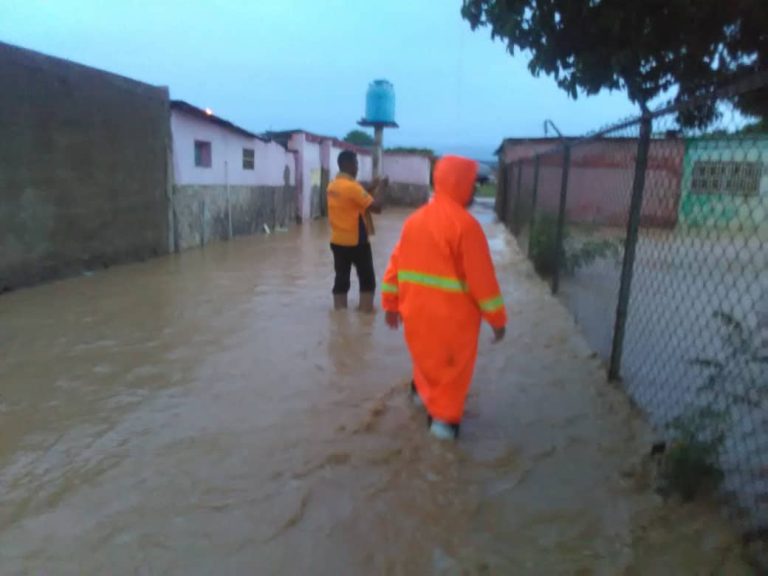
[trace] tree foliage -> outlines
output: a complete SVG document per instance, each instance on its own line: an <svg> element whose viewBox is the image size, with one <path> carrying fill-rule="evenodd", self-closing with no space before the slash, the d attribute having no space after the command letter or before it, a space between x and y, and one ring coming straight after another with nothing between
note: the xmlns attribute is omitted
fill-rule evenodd
<svg viewBox="0 0 768 576"><path fill-rule="evenodd" d="M743 134L763 134L768 132L768 116L767 116L760 120L746 125L741 128L738 133Z"/></svg>
<svg viewBox="0 0 768 576"><path fill-rule="evenodd" d="M355 129L351 131L345 136L343 140L348 143L360 146L371 147L374 145L374 138L368 133L364 131Z"/></svg>
<svg viewBox="0 0 768 576"><path fill-rule="evenodd" d="M402 153L421 154L435 158L437 155L434 150L429 148L409 147L401 147L393 147L385 149L387 152L398 153Z"/></svg>
<svg viewBox="0 0 768 576"><path fill-rule="evenodd" d="M768 0L463 0L462 15L474 29L489 25L493 37L503 39L511 55L520 50L530 56L529 68L534 75L545 74L553 77L561 88L574 98L580 93L591 95L603 90L625 90L632 102L645 111L651 99L677 88L676 99L680 100L707 93L713 86L768 68ZM768 117L768 90L762 89L734 99L735 105L746 115ZM681 120L690 125L705 125L717 114L714 103Z"/></svg>

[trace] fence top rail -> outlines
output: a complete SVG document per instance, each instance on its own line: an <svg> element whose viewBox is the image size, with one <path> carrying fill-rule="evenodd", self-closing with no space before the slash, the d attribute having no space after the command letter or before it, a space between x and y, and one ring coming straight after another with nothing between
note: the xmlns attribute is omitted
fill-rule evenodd
<svg viewBox="0 0 768 576"><path fill-rule="evenodd" d="M665 104L655 110L633 117L624 120L581 137L566 137L552 147L532 155L531 159L538 156L546 156L560 153L567 147L572 148L597 141L618 140L637 140L637 137L615 136L609 135L638 126L644 121L652 121L661 117L691 109L715 101L729 99L759 89L768 88L768 69L753 74L747 77L723 86L714 86L708 89L703 89L700 95L689 99ZM653 135L651 139L657 139L659 136Z"/></svg>

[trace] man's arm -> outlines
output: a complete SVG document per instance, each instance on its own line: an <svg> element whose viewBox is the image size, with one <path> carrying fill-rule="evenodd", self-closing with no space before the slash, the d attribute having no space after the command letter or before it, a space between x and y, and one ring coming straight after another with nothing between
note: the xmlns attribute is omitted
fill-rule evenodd
<svg viewBox="0 0 768 576"><path fill-rule="evenodd" d="M382 212L383 206L381 199L375 198L372 204L368 207L368 211L374 214L379 214Z"/></svg>
<svg viewBox="0 0 768 576"><path fill-rule="evenodd" d="M383 180L379 178L375 178L372 182L365 187L366 190L374 199L373 203L368 207L368 211L374 214L381 214L383 207L383 202L379 195L382 189L389 185L389 178L384 178Z"/></svg>
<svg viewBox="0 0 768 576"><path fill-rule="evenodd" d="M382 204L381 200L372 195L360 184L358 184L358 190L351 195L352 200L362 211L369 212L376 214L381 213L382 209Z"/></svg>
<svg viewBox="0 0 768 576"><path fill-rule="evenodd" d="M358 182L355 182L349 193L348 197L361 211L368 211L375 201L374 196L370 194L364 186Z"/></svg>
<svg viewBox="0 0 768 576"><path fill-rule="evenodd" d="M375 178L367 184L363 184L364 189L370 194L375 196L375 194L380 185L381 181L380 178Z"/></svg>
<svg viewBox="0 0 768 576"><path fill-rule="evenodd" d="M365 187L366 191L375 196L380 192L381 188L386 188L389 184L389 177L381 178L377 177Z"/></svg>

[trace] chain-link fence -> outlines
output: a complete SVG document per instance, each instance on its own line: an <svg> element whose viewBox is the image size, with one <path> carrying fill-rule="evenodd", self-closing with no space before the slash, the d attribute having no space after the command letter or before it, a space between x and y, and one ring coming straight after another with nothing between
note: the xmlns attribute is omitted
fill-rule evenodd
<svg viewBox="0 0 768 576"><path fill-rule="evenodd" d="M768 89L768 74L710 94L707 99L667 107L584 138L552 140L508 139L500 150L500 178L497 213L519 240L519 244L573 315L591 346L606 363L612 379L621 379L627 392L668 440L660 474L661 488L687 499L713 487L727 497L744 530L745 538L764 554L768 537L768 135L727 104L735 96ZM686 129L678 120L716 102L719 114L706 129Z"/></svg>

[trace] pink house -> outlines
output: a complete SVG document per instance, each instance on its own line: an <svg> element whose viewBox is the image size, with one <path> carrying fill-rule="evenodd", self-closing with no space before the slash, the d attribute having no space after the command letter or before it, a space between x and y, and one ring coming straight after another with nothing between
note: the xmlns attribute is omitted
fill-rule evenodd
<svg viewBox="0 0 768 576"><path fill-rule="evenodd" d="M293 184L296 165L295 155L280 145L184 102L174 100L171 104L171 127L173 138L173 158L174 182L178 185L250 185L281 186L285 184L285 170L289 171L288 184Z"/></svg>
<svg viewBox="0 0 768 576"><path fill-rule="evenodd" d="M285 145L287 149L297 154L297 166L296 179L298 191L297 216L300 221L322 217L325 213L324 191L331 179L335 177L338 171L337 162L338 154L344 150L352 150L358 154L359 164L358 180L369 181L372 177L372 155L371 150L344 142L334 137L318 135L304 130L289 130L268 133L269 137Z"/></svg>
<svg viewBox="0 0 768 576"><path fill-rule="evenodd" d="M338 173L337 156L344 150L352 150L358 155L359 167L358 179L363 182L372 181L373 169L373 155L371 149L354 145L333 137L320 135L303 130L290 130L267 133L268 137L284 144L288 150L293 151L297 154L297 164L296 179L298 191L298 218L302 220L326 216L325 196L324 192L328 184ZM427 202L430 192L431 158L428 154L404 152L385 152L382 156L381 175L389 178L390 184L384 195L385 202L395 205L408 206L417 206Z"/></svg>
<svg viewBox="0 0 768 576"><path fill-rule="evenodd" d="M280 144L246 130L212 113L185 102L176 100L171 102L172 163L174 180L172 214L175 249L205 244L213 240L288 226L295 221L296 191L296 155Z"/></svg>

